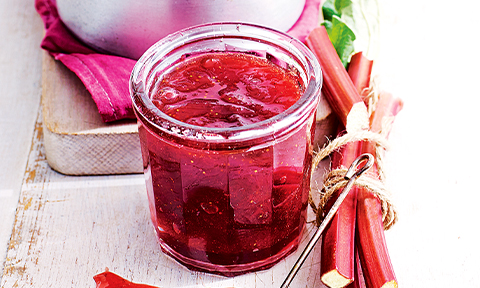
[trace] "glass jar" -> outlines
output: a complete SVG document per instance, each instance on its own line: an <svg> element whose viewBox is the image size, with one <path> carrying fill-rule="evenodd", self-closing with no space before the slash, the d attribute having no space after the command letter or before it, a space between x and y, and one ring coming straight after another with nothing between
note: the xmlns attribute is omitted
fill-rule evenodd
<svg viewBox="0 0 480 288"><path fill-rule="evenodd" d="M236 23L211 23L186 29L170 35L156 43L139 60L132 72L130 88L134 109L137 117L151 218L163 251L189 268L230 276L270 267L297 248L305 224L307 203L310 186L310 178L316 108L319 100L322 81L320 65L307 47L297 40L281 32L260 26ZM266 59L297 75L304 92L292 106L283 112L266 120L244 126L227 128L211 128L184 123L165 114L152 103L151 96L155 84L165 72L190 56L213 51L245 53Z"/></svg>

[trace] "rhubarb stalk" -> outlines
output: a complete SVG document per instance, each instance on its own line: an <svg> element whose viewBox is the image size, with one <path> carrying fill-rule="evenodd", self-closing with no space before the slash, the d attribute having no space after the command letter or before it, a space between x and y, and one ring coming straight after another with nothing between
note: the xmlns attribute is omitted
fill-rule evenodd
<svg viewBox="0 0 480 288"><path fill-rule="evenodd" d="M353 188L340 207L333 219L327 227L323 235L321 255L321 270L322 272L321 279L324 284L330 287L343 287L354 281L356 253L354 252L356 207L357 197L356 188ZM369 87L370 73L371 73L373 61L369 60L361 53L357 53L351 58L356 60L348 66L348 75L352 78L352 82L359 93ZM332 169L336 169L349 166L361 153L361 142L351 142L342 147L332 155ZM328 209L341 191L333 195L326 208Z"/></svg>
<svg viewBox="0 0 480 288"><path fill-rule="evenodd" d="M321 251L322 258L321 259L321 281L326 285L330 287L344 287L353 281L354 277L354 250L356 206L357 198L356 188L354 187L349 193L335 215L331 222L327 226L323 236ZM332 159L332 169L336 169L342 167L347 167L355 160L361 149L361 142L350 142L340 149L340 151L334 153ZM326 211L328 211L341 191L336 192L327 204Z"/></svg>
<svg viewBox="0 0 480 288"><path fill-rule="evenodd" d="M322 91L331 107L345 127L347 127L347 118L353 108L367 111L362 99L344 67L335 49L330 40L325 27L319 26L314 29L309 35L306 40L307 45L317 57L322 68L323 82Z"/></svg>
<svg viewBox="0 0 480 288"><path fill-rule="evenodd" d="M357 217L358 233L357 242L362 268L366 283L368 288L391 287L398 287L397 281L389 255L386 244L382 219L381 205L377 198L367 189L358 188L357 211Z"/></svg>
<svg viewBox="0 0 480 288"><path fill-rule="evenodd" d="M355 260L354 265L355 263L354 270L354 281L345 288L365 288L367 287L365 281L362 268L361 265L359 255L358 248L359 247L355 246Z"/></svg>
<svg viewBox="0 0 480 288"><path fill-rule="evenodd" d="M352 56L350 62L348 66L347 72L358 93L362 96L364 92L370 85L370 78L373 66L373 60L366 58L362 52L358 52Z"/></svg>
<svg viewBox="0 0 480 288"><path fill-rule="evenodd" d="M356 240L364 276L367 287L371 288L388 287L398 287L397 281L389 255L385 239L384 230L384 224L382 218L382 207L379 199L370 191L364 188L358 188L357 205L357 235ZM401 110L403 103L399 100L393 98L391 94L384 93L380 95L375 112L371 118L371 131L380 133L382 129L387 129L384 124L388 118L393 117ZM375 155L376 144L371 142L367 142L362 146L363 153L370 153ZM378 175L378 167L373 167L375 173ZM385 130L383 135L388 136Z"/></svg>

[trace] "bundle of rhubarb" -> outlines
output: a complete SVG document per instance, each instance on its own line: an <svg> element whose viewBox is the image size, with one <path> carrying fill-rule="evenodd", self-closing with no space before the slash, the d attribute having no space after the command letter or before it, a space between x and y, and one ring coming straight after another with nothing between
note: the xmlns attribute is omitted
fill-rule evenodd
<svg viewBox="0 0 480 288"><path fill-rule="evenodd" d="M326 0L323 5L324 22L309 35L306 41L308 46L317 57L322 67L324 80L322 92L342 124L335 140L344 140L335 142L332 158L332 170L349 166L361 153L370 153L376 156L377 160L373 175L368 176L379 181L383 179L380 159L382 155L381 139L385 139L388 135L393 119L402 108L402 101L372 85L371 79L373 60L368 56L378 40L379 8L376 1L368 0ZM337 213L323 234L321 252L321 281L329 287L398 287L396 278L386 245L384 231L394 224L396 215L391 203L380 193L364 186L356 186L349 194L340 207ZM323 198L319 206L313 205L321 219L322 211L328 211L341 189L327 199ZM315 167L323 157L318 155L314 160ZM329 186L327 179L324 185Z"/></svg>

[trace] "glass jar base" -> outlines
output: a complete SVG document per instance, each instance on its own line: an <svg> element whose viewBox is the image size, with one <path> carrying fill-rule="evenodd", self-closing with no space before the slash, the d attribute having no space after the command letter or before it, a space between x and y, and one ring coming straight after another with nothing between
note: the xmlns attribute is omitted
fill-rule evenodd
<svg viewBox="0 0 480 288"><path fill-rule="evenodd" d="M264 259L250 263L227 265L215 264L197 260L184 256L173 249L164 242L158 237L157 238L163 252L184 266L191 270L216 274L228 277L232 277L256 271L269 269L285 257L294 252L298 248L299 240L301 239L301 235L292 241L280 251L274 255Z"/></svg>

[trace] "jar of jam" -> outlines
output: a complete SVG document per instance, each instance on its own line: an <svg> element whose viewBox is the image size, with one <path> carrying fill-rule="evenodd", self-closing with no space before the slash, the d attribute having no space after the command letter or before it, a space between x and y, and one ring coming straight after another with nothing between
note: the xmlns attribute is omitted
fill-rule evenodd
<svg viewBox="0 0 480 288"><path fill-rule="evenodd" d="M230 276L270 267L297 248L305 224L310 178L316 108L319 100L322 81L321 69L314 55L299 41L281 32L256 25L236 23L211 23L186 29L170 35L156 43L139 60L132 73L130 87L135 113L137 117L151 218L163 251L189 268Z"/></svg>

